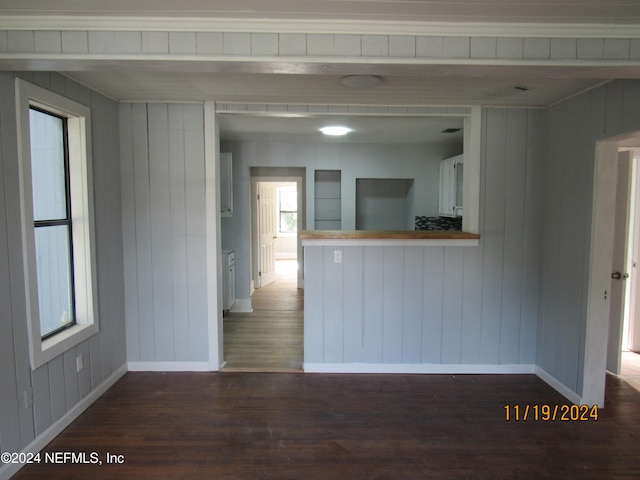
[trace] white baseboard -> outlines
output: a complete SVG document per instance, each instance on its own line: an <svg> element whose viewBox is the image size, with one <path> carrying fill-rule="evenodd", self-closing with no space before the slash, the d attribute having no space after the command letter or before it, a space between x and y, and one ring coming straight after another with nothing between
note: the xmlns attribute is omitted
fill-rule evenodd
<svg viewBox="0 0 640 480"><path fill-rule="evenodd" d="M546 383L570 401L575 404L581 404L581 397L575 392L570 389L564 385L552 375L542 368L536 365L535 370L535 374Z"/></svg>
<svg viewBox="0 0 640 480"><path fill-rule="evenodd" d="M524 364L506 365L443 364L392 364L370 363L304 363L303 368L306 373L383 373L406 374L531 374L535 373L535 365Z"/></svg>
<svg viewBox="0 0 640 480"><path fill-rule="evenodd" d="M236 299L236 300L230 311L232 312L245 313L249 313L253 311L252 306L252 302L250 298L248 299Z"/></svg>
<svg viewBox="0 0 640 480"><path fill-rule="evenodd" d="M40 451L66 428L79 416L124 375L127 371L127 365L123 365L113 373L97 387L75 405L64 415L54 423L22 450L22 453L36 453ZM8 480L20 470L24 465L22 464L5 464L0 470L0 480Z"/></svg>
<svg viewBox="0 0 640 480"><path fill-rule="evenodd" d="M212 371L208 362L184 362L176 361L174 362L128 362L127 366L129 371L145 371L154 372L158 371L171 372L195 372Z"/></svg>

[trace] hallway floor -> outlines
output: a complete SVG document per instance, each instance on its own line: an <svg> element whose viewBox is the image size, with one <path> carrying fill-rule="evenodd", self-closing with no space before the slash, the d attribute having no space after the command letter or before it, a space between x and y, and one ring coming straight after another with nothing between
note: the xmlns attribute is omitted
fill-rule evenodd
<svg viewBox="0 0 640 480"><path fill-rule="evenodd" d="M274 283L256 290L252 296L253 313L229 313L224 320L224 371L302 371L303 353L303 290L297 288L297 262L293 260L278 260L276 264L277 277Z"/></svg>

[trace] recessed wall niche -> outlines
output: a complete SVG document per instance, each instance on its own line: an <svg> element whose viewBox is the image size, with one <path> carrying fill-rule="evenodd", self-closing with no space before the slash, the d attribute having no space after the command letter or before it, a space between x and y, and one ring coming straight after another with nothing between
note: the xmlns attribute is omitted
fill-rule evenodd
<svg viewBox="0 0 640 480"><path fill-rule="evenodd" d="M315 194L315 230L341 230L341 171L337 170L317 170L314 172Z"/></svg>
<svg viewBox="0 0 640 480"><path fill-rule="evenodd" d="M414 209L414 179L373 179L357 178L356 183L356 230L414 230L414 225L413 213Z"/></svg>

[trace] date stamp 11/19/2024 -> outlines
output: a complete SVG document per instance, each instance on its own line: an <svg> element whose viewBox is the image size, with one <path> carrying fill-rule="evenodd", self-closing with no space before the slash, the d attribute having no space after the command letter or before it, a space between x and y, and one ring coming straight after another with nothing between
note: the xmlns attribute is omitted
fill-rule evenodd
<svg viewBox="0 0 640 480"><path fill-rule="evenodd" d="M505 421L541 421L543 422L556 421L572 422L597 421L599 417L598 405L578 405L574 404L570 405L530 404L504 404Z"/></svg>

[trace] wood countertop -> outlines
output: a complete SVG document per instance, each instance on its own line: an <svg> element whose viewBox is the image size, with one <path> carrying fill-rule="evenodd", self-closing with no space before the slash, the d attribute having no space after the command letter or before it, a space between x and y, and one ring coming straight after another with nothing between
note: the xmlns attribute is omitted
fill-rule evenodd
<svg viewBox="0 0 640 480"><path fill-rule="evenodd" d="M300 240L406 240L480 240L480 234L457 231L430 231L426 230L418 231L367 230L306 230L299 233Z"/></svg>

